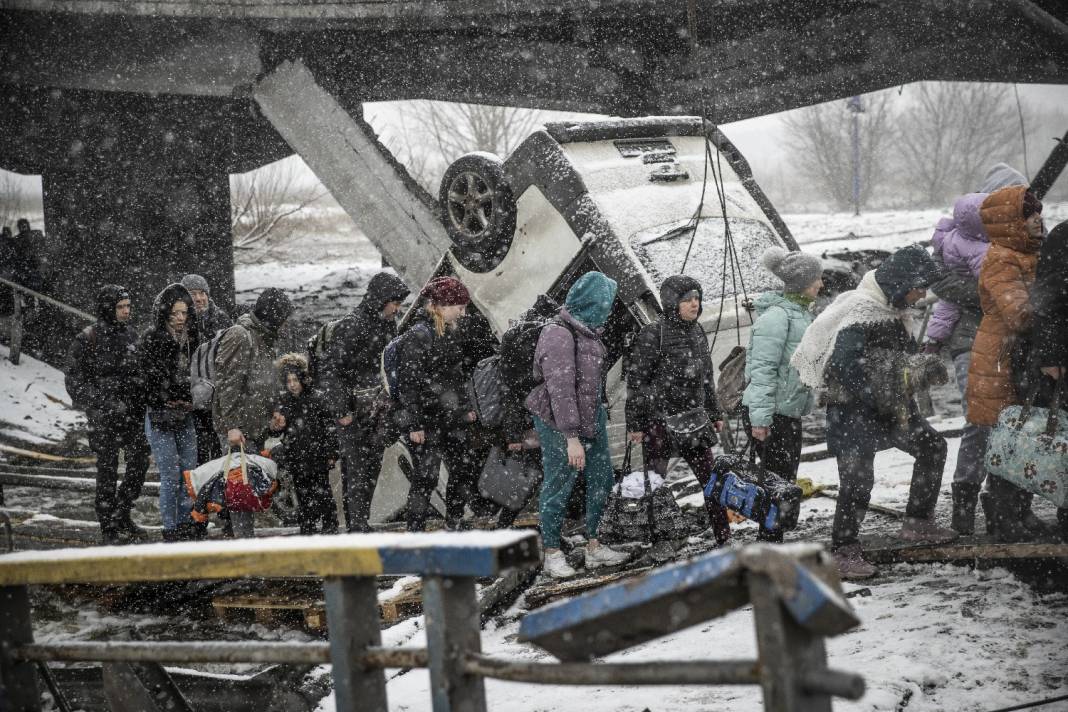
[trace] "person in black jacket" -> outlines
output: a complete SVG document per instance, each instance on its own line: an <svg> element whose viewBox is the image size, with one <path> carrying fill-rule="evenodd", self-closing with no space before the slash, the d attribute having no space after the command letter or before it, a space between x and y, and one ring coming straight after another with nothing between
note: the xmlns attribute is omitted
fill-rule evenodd
<svg viewBox="0 0 1068 712"><path fill-rule="evenodd" d="M368 523L371 503L379 475L384 450L387 445L374 416L375 402L381 390L380 361L382 350L396 334L396 317L401 304L411 292L395 274L383 272L372 277L362 302L335 325L323 349L319 370L317 386L325 406L340 426L339 437L342 456L343 506L348 531L371 531Z"/></svg>
<svg viewBox="0 0 1068 712"><path fill-rule="evenodd" d="M1068 266L1068 220L1054 227L1049 233L1043 243L1036 270L1036 276L1031 293L1031 301L1034 308L1032 338L1034 361L1045 377L1055 383L1068 375ZM1057 514L1063 536L1068 539L1068 508L1059 508ZM1055 389L1047 384L1041 391L1049 395ZM1060 408L1066 408L1063 399Z"/></svg>
<svg viewBox="0 0 1068 712"><path fill-rule="evenodd" d="M86 412L89 428L89 442L97 460L97 475L95 507L104 544L120 543L144 538L144 532L132 522L131 510L141 492L149 462L149 447L145 438L143 390L137 356L137 334L129 325L131 306L129 293L121 286L105 285L97 295L97 322L80 332L71 343L65 377L65 385L75 407ZM122 483L117 489L119 451L124 451L126 468Z"/></svg>
<svg viewBox="0 0 1068 712"><path fill-rule="evenodd" d="M1051 230L1043 243L1036 270L1036 276L1031 293L1031 300L1034 310L1032 335L1035 360L1045 376L1054 379L1063 378L1068 367L1068 267L1068 221L1059 224Z"/></svg>
<svg viewBox="0 0 1068 712"><path fill-rule="evenodd" d="M675 275L665 279L660 291L663 314L658 320L646 326L639 332L632 345L626 371L628 391L625 409L628 433L631 443L643 445L644 459L660 475L666 474L669 459L674 452L683 457L702 486L708 482L714 461L712 446L723 423L715 395L714 372L707 338L698 320L702 311L703 289L697 280L685 275ZM725 510L716 502L706 499L706 509L717 543L721 545L730 541L730 528ZM699 434L687 435L671 432L667 423L684 414L707 424Z"/></svg>
<svg viewBox="0 0 1068 712"><path fill-rule="evenodd" d="M925 295L927 287L938 275L934 262L922 247L906 247L893 254L876 269L867 273L856 290L843 293L812 322L791 361L808 387L826 387L828 450L837 457L840 485L831 539L842 578L865 578L876 574L876 568L863 559L858 536L874 484L874 461L876 452L895 447L915 457L905 521L896 537L907 542L942 543L956 538L956 532L934 524L934 513L947 454L946 441L920 414L912 393L924 382L935 386L949 381L945 366L937 356L920 354L910 329L912 318L907 309Z"/></svg>
<svg viewBox="0 0 1068 712"><path fill-rule="evenodd" d="M335 503L330 489L329 472L340 455L335 420L324 406L320 396L312 391L306 358L300 354L285 354L277 363L285 389L275 410L271 427L272 432L280 433L283 441L280 449L272 450L272 457L278 460L291 474L297 499L300 534L337 533L338 523Z"/></svg>
<svg viewBox="0 0 1068 712"><path fill-rule="evenodd" d="M198 332L192 299L182 284L174 283L163 289L154 301L155 323L143 336L140 357L147 411L145 418L145 431L160 473L160 508L165 542L197 537L202 534L202 527L193 525L190 515L192 500L182 483L182 472L197 466L196 435L192 412L189 365L192 354L198 344Z"/></svg>
<svg viewBox="0 0 1068 712"><path fill-rule="evenodd" d="M446 527L455 529L461 526L465 506L478 482L471 479L470 425L477 419L469 399L463 370L464 352L456 333L457 323L465 313L470 298L466 287L454 277L439 277L428 283L421 295L427 300L425 311L397 343L397 393L393 394L400 406L406 432L404 439L412 458L413 469L407 504L407 527L409 531L424 531L430 504L430 497L438 481L440 466L443 459L449 475L446 491Z"/></svg>

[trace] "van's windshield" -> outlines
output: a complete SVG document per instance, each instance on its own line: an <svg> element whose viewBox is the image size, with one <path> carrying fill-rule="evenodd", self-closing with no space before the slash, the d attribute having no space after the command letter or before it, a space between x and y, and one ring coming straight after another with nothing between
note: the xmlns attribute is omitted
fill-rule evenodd
<svg viewBox="0 0 1068 712"><path fill-rule="evenodd" d="M749 218L727 217L736 255L736 265L732 271L729 259L725 264L725 229L723 216L710 216L702 219L697 228L685 273L702 283L706 300L714 299L721 294L731 296L745 292L750 296L762 292L781 288L781 282L764 268L760 258L766 247L781 244L771 229L765 223ZM628 243L658 285L671 275L680 273L693 230L689 220L662 225L635 233Z"/></svg>

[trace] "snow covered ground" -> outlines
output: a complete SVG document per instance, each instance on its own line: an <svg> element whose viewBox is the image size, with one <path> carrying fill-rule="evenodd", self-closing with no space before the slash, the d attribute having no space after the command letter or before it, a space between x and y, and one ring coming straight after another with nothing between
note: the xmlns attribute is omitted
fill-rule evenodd
<svg viewBox="0 0 1068 712"><path fill-rule="evenodd" d="M62 441L67 432L84 425L84 416L70 407L70 399L66 391L61 372L23 353L17 366L8 361L10 351L6 346L0 345L0 436L33 444L52 443Z"/></svg>

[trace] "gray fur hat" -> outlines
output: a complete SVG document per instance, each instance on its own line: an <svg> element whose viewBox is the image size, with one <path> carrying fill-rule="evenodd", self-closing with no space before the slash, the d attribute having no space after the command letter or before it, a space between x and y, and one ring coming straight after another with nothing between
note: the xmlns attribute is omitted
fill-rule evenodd
<svg viewBox="0 0 1068 712"><path fill-rule="evenodd" d="M813 255L797 251L788 251L781 247L773 246L766 249L762 256L763 265L784 283L784 291L788 293L799 293L811 285L822 276L823 268L820 259Z"/></svg>
<svg viewBox="0 0 1068 712"><path fill-rule="evenodd" d="M1029 181L1021 173L1004 163L995 163L988 171L983 181L981 188L978 192L987 193L991 193L1002 188L1020 185L1028 185Z"/></svg>
<svg viewBox="0 0 1068 712"><path fill-rule="evenodd" d="M191 273L184 276L181 280L181 284L190 292L197 290L210 294L210 288L206 279L200 275Z"/></svg>

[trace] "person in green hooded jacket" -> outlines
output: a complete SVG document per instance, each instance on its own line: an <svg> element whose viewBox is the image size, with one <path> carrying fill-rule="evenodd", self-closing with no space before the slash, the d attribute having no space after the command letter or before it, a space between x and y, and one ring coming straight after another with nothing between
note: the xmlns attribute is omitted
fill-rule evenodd
<svg viewBox="0 0 1068 712"><path fill-rule="evenodd" d="M613 483L613 474L606 427L607 419L603 389L606 349L601 339L601 331L611 312L617 289L617 283L600 272L586 272L569 290L565 303L554 320L541 331L535 352L534 374L539 383L526 399L526 405L533 415L542 448L544 477L541 487L539 506L542 538L545 549L545 571L555 579L575 575L560 549L560 531L568 500L579 472L583 473L586 489L587 569L621 564L630 557L600 544L597 539L597 528Z"/></svg>
<svg viewBox="0 0 1068 712"><path fill-rule="evenodd" d="M762 256L763 265L784 283L783 291L763 293L754 301L758 316L752 325L745 369L746 387L742 398L743 419L754 446L767 469L787 479L796 480L802 445L801 418L810 412L814 404L814 394L801 380L797 370L789 361L813 319L811 308L822 285L822 265L818 257L800 252L792 252L776 246L768 248ZM762 530L761 539L771 539L772 535Z"/></svg>

